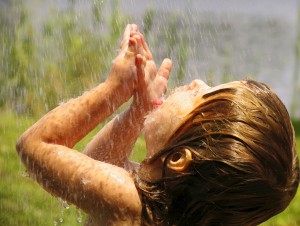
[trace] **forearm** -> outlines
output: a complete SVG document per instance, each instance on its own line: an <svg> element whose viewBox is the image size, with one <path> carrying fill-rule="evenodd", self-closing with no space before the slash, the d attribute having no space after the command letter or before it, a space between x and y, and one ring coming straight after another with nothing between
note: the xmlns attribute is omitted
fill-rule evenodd
<svg viewBox="0 0 300 226"><path fill-rule="evenodd" d="M132 106L117 116L104 127L92 140L87 146L83 152L94 159L95 159L116 165L124 168L124 164L128 161L128 158L132 150L134 144L140 134L143 127L144 116L140 110Z"/></svg>
<svg viewBox="0 0 300 226"><path fill-rule="evenodd" d="M32 138L35 140L40 140L49 143L53 143L63 145L68 147L72 147L81 139L101 122L110 115L126 100L120 92L120 88L117 83L108 80L90 91L86 92L81 96L75 99L72 99L66 103L62 104L47 114L23 134L23 138Z"/></svg>

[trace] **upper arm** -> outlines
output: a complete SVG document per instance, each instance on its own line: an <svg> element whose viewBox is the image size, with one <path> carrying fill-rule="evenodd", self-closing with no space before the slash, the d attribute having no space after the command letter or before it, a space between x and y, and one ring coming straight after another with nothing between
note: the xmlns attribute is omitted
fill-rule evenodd
<svg viewBox="0 0 300 226"><path fill-rule="evenodd" d="M108 216L113 213L115 215L122 214L126 209L126 214L138 214L140 210L140 200L133 181L129 174L124 170L118 167L105 163L94 160L83 154L64 146L41 142L28 141L20 139L17 149L28 170L43 187L49 192L69 202L74 204L92 216L99 216L100 213Z"/></svg>

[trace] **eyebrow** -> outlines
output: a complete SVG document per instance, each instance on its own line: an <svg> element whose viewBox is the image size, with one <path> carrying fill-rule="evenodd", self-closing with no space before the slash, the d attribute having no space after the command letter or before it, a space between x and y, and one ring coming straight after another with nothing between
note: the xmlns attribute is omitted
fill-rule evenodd
<svg viewBox="0 0 300 226"><path fill-rule="evenodd" d="M223 87L225 88L220 88L215 90L209 91L203 95L203 98L207 98L211 96L215 95L222 92L233 93L237 90L236 89L232 87Z"/></svg>

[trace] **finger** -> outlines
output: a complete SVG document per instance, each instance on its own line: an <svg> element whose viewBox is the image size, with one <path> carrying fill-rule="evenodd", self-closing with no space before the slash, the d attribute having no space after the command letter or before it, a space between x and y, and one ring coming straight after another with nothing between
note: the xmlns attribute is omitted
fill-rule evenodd
<svg viewBox="0 0 300 226"><path fill-rule="evenodd" d="M126 51L129 44L129 41L132 30L132 28L131 24L127 24L126 28L125 29L123 34L123 38L120 44L120 51L118 51L122 53L125 54L125 50Z"/></svg>
<svg viewBox="0 0 300 226"><path fill-rule="evenodd" d="M155 63L152 59L151 61L148 60L146 64L145 70L146 72L146 76L147 78L145 79L153 79L156 75L157 72Z"/></svg>
<svg viewBox="0 0 300 226"><path fill-rule="evenodd" d="M141 37L137 34L132 37L133 38L136 40L137 44L137 53L142 55L143 57L145 55L144 52L141 41Z"/></svg>
<svg viewBox="0 0 300 226"><path fill-rule="evenodd" d="M166 58L167 59L164 59L158 71L157 75L162 76L167 79L169 78L169 75L172 68L172 61L170 59Z"/></svg>
<svg viewBox="0 0 300 226"><path fill-rule="evenodd" d="M139 53L144 55L145 56L147 60L151 60L153 59L152 54L149 48L148 47L144 37L143 34L142 34L138 31L135 31L131 32L131 37L138 35L140 37L141 43L141 48L143 49L140 49Z"/></svg>
<svg viewBox="0 0 300 226"><path fill-rule="evenodd" d="M137 44L136 40L132 38L129 39L128 48L127 47L124 53L125 55L125 58L128 58L135 57L136 52ZM119 54L120 56L123 54Z"/></svg>
<svg viewBox="0 0 300 226"><path fill-rule="evenodd" d="M132 28L132 25L131 24L127 24L127 25L124 31L123 35L123 39L129 39Z"/></svg>
<svg viewBox="0 0 300 226"><path fill-rule="evenodd" d="M142 55L138 54L136 56L135 64L136 62L137 78L137 87L141 86L145 83L144 78L145 80L145 73L144 75L145 71L144 69L145 67L145 62L146 62L144 57Z"/></svg>
<svg viewBox="0 0 300 226"><path fill-rule="evenodd" d="M165 94L167 90L167 85L168 79L162 76L159 76L156 81L158 85L157 86L157 90L160 98L163 97L164 93Z"/></svg>
<svg viewBox="0 0 300 226"><path fill-rule="evenodd" d="M149 61L149 57L148 55L144 49L142 43L142 35L141 37L140 33L137 33L132 37L136 39L138 44L137 46L138 50L137 48L137 53L138 53L145 57L147 61L148 59Z"/></svg>
<svg viewBox="0 0 300 226"><path fill-rule="evenodd" d="M122 39L120 47L122 48L122 47L125 43L127 44L130 37L131 32L132 30L132 26L129 24L128 23L124 31L123 35L123 39Z"/></svg>
<svg viewBox="0 0 300 226"><path fill-rule="evenodd" d="M152 60L153 58L152 54L146 42L145 38L141 33L141 38L142 44L144 49L147 54L147 60Z"/></svg>
<svg viewBox="0 0 300 226"><path fill-rule="evenodd" d="M145 57L141 56L143 55L137 54L136 57L136 67L142 69L144 69L146 65L146 61Z"/></svg>
<svg viewBox="0 0 300 226"><path fill-rule="evenodd" d="M131 26L132 28L133 33L134 32L138 32L138 26L136 24L132 24Z"/></svg>

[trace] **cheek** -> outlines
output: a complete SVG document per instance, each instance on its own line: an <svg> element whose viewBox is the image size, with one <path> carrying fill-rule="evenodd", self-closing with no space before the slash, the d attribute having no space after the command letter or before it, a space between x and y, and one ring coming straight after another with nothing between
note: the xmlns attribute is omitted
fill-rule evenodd
<svg viewBox="0 0 300 226"><path fill-rule="evenodd" d="M193 102L191 98L189 93L178 93L171 96L162 106L146 117L144 124L144 135L146 143L147 153L147 157L150 157L156 153L164 148L166 144L169 140L172 135L176 130L182 123L186 118L193 108Z"/></svg>
<svg viewBox="0 0 300 226"><path fill-rule="evenodd" d="M147 158L148 158L152 156L157 153L157 152L163 148L167 138L166 132L163 126L161 126L161 123L157 122L154 123L156 124L151 124L150 126L146 127L145 128L144 136L146 144L147 156L146 154Z"/></svg>
<svg viewBox="0 0 300 226"><path fill-rule="evenodd" d="M180 92L173 95L170 99L168 104L170 109L175 117L183 118L184 117L192 110L194 106L193 98L193 92L191 91L189 92Z"/></svg>
<svg viewBox="0 0 300 226"><path fill-rule="evenodd" d="M167 123L163 123L163 121L167 120L165 119L166 115L164 114L160 114L163 112L155 112L154 114L150 115L145 119L144 126L144 136L146 144L147 153L147 157L150 157L156 153L157 151L162 149L166 141L167 137L166 131ZM158 111L160 110L155 110Z"/></svg>

